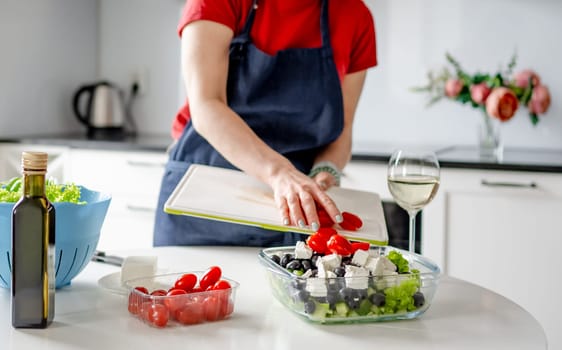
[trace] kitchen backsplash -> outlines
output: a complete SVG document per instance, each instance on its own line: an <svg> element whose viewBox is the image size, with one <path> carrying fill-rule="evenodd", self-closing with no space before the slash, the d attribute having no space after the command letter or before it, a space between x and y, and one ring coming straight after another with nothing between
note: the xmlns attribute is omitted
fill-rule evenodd
<svg viewBox="0 0 562 350"><path fill-rule="evenodd" d="M370 71L356 117L355 143L388 143L475 144L481 116L475 109L445 100L430 108L425 108L425 95L411 93L408 88L424 84L428 69L437 69L445 64L444 52L451 52L468 71L492 71L507 64L515 50L518 55L517 68L533 68L539 73L552 95L552 107L534 128L522 108L515 118L502 126L502 138L507 147L531 147L562 148L562 111L561 107L562 76L559 64L562 60L562 46L557 45L561 28L562 2L555 0L366 0L373 12L377 28L379 66ZM0 59L0 138L41 132L50 133L85 130L72 115L71 102L73 91L83 83L102 78L112 80L126 89L134 74L142 74L146 89L134 106L134 115L141 132L167 134L177 108L184 100L180 77L179 42L175 29L182 3L176 0L34 0L32 6L15 1L3 2L0 14L0 41L2 45Z"/></svg>

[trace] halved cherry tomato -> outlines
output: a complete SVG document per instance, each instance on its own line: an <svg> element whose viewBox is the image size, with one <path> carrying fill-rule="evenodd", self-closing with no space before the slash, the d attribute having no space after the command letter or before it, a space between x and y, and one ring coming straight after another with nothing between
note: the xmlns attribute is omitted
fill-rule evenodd
<svg viewBox="0 0 562 350"><path fill-rule="evenodd" d="M351 231L355 231L361 228L363 224L362 220L356 215L349 212L348 212L343 211L342 214L343 221L339 224L342 229Z"/></svg>
<svg viewBox="0 0 562 350"><path fill-rule="evenodd" d="M344 256L349 256L352 251L352 247L350 242L344 237L338 234L331 236L327 243L327 249L332 253L338 254Z"/></svg>
<svg viewBox="0 0 562 350"><path fill-rule="evenodd" d="M317 230L315 234L317 234L323 237L326 241L333 235L337 234L337 230L331 227L321 227L321 228Z"/></svg>
<svg viewBox="0 0 562 350"><path fill-rule="evenodd" d="M331 227L334 225L334 221L332 220L327 212L327 211L322 208L318 208L320 209L317 209L317 213L319 220L319 224L321 228L326 227Z"/></svg>
<svg viewBox="0 0 562 350"><path fill-rule="evenodd" d="M321 235L317 233L315 233L307 238L306 242L309 247L315 252L322 254L324 254L327 250L327 239Z"/></svg>
<svg viewBox="0 0 562 350"><path fill-rule="evenodd" d="M354 253L358 250L364 250L368 251L370 247L370 244L367 242L351 242L352 252L353 253Z"/></svg>
<svg viewBox="0 0 562 350"><path fill-rule="evenodd" d="M208 290L223 290L230 289L231 287L230 283L228 281L224 280L219 280L213 285L208 288Z"/></svg>
<svg viewBox="0 0 562 350"><path fill-rule="evenodd" d="M199 285L203 290L205 290L210 286L214 284L221 278L222 272L219 266L211 266L201 278Z"/></svg>
<svg viewBox="0 0 562 350"><path fill-rule="evenodd" d="M185 290L187 292L191 292L195 286L197 282L197 277L196 275L191 273L186 273L188 274L184 274L176 280L175 285L174 283L174 288L181 289Z"/></svg>

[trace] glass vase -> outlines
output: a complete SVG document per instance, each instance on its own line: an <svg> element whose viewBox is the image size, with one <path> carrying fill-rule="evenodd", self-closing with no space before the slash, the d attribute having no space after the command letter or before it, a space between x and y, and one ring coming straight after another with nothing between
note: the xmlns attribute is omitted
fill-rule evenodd
<svg viewBox="0 0 562 350"><path fill-rule="evenodd" d="M500 126L500 121L491 117L484 111L482 115L482 120L479 129L479 142L478 146L480 158L484 160L497 161L501 161L503 156L503 145L501 141Z"/></svg>

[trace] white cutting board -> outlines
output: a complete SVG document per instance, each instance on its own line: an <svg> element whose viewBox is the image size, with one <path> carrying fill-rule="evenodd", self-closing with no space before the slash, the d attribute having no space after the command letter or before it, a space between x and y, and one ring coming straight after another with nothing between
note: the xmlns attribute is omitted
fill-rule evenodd
<svg viewBox="0 0 562 350"><path fill-rule="evenodd" d="M279 212L274 202L272 190L265 184L254 178L240 171L203 165L193 164L189 168L165 204L164 211L170 214L185 215L261 227L270 230L311 234L315 232L310 229L293 226L286 226L282 224ZM336 187L332 187L327 192L337 205L340 211L347 211L357 215L363 220L363 227L357 231L346 231L335 225L340 234L354 240L367 241L374 244L383 245L388 244L388 235L381 200L378 194L374 193Z"/></svg>

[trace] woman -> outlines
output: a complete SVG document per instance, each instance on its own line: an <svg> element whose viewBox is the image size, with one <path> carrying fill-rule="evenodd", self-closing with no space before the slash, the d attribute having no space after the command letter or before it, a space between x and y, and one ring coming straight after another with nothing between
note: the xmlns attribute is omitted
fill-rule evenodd
<svg viewBox="0 0 562 350"><path fill-rule="evenodd" d="M182 66L188 102L180 111L174 122L172 134L178 140L171 152L162 183L154 233L154 245L241 245L264 246L289 245L302 238L299 234L272 232L258 228L163 213L163 205L189 166L194 163L239 169L271 186L280 214L280 223L317 229L319 225L317 205L323 207L335 222L341 222L341 213L325 190L339 184L340 171L350 159L353 118L363 85L367 68L376 65L375 35L372 17L362 0L187 0L178 29L182 40Z"/></svg>

